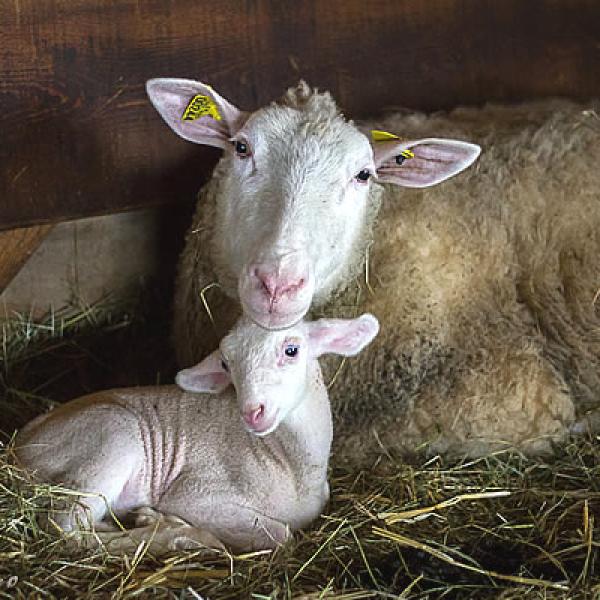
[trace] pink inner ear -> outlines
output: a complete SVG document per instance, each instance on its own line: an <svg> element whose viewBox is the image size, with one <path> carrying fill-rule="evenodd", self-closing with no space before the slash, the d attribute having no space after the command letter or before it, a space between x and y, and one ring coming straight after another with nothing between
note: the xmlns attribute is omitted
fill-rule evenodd
<svg viewBox="0 0 600 600"><path fill-rule="evenodd" d="M322 319L310 324L309 335L312 356L317 357L326 353L332 353L347 356L354 356L367 344L371 341L378 331L379 327L377 320L371 315L364 315L355 319Z"/></svg>
<svg viewBox="0 0 600 600"><path fill-rule="evenodd" d="M228 373L224 371L221 365L221 356L219 351L215 351L201 362L194 366L179 372L176 377L176 383L183 389L192 392L200 392L217 393L224 389L231 381Z"/></svg>
<svg viewBox="0 0 600 600"><path fill-rule="evenodd" d="M207 392L214 392L219 391L229 384L229 378L223 373L213 372L211 373L199 374L190 376L186 381L190 386L196 389L201 389Z"/></svg>
<svg viewBox="0 0 600 600"><path fill-rule="evenodd" d="M191 80L166 78L149 80L147 84L147 91L152 103L169 126L180 136L195 143L214 146L225 149L229 147L229 138L234 135L248 118L248 114L239 110L234 106L205 84ZM183 115L191 99L197 94L208 96L215 103L221 119L219 120L207 115L201 116L194 120L186 121L182 120Z"/></svg>
<svg viewBox="0 0 600 600"><path fill-rule="evenodd" d="M419 141L394 143L389 141L378 143L374 150L378 166L377 171L377 177L379 181L392 183L408 187L426 187L434 185L460 172L469 166L477 157L480 150L478 146L461 141L428 139ZM410 149L414 154L414 158L406 158L401 164L397 164L396 157L405 149Z"/></svg>
<svg viewBox="0 0 600 600"><path fill-rule="evenodd" d="M223 372L213 371L207 371L197 367L193 367L179 372L176 378L177 385L186 391L200 393L217 393L223 390L230 382L228 375Z"/></svg>

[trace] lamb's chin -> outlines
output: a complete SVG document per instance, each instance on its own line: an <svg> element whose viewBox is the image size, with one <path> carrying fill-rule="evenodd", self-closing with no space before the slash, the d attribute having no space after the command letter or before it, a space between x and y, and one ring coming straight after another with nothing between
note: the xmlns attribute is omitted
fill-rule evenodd
<svg viewBox="0 0 600 600"><path fill-rule="evenodd" d="M278 410L273 416L269 423L267 423L264 427L260 429L256 429L246 426L247 431L258 437L263 437L268 435L274 432L279 425Z"/></svg>

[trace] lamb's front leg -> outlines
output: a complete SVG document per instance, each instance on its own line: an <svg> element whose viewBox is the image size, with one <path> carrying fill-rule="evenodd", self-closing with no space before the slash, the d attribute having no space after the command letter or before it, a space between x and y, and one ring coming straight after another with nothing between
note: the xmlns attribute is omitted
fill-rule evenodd
<svg viewBox="0 0 600 600"><path fill-rule="evenodd" d="M135 511L134 526L126 531L112 532L97 532L94 538L89 538L93 544L94 539L102 543L110 553L132 555L137 551L141 544L145 544L149 553L155 556L160 556L169 552L202 548L224 550L224 545L211 531L193 526L182 519L173 515L165 515L149 507L143 507Z"/></svg>
<svg viewBox="0 0 600 600"><path fill-rule="evenodd" d="M228 548L235 552L247 552L268 549L274 549L282 545L291 538L291 530L288 524L271 517L252 508L235 502L228 504L222 504L218 510L211 515L212 529Z"/></svg>
<svg viewBox="0 0 600 600"><path fill-rule="evenodd" d="M205 481L190 477L181 477L161 499L157 507L162 513L176 515L202 531L209 531L229 549L235 552L244 552L275 548L286 542L291 537L291 531L288 525L252 506L248 499L231 490L219 490Z"/></svg>

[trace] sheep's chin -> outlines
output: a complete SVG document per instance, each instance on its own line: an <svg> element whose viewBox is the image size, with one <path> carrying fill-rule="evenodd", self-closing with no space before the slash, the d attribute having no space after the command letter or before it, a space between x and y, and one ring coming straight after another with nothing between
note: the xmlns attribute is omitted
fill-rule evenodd
<svg viewBox="0 0 600 600"><path fill-rule="evenodd" d="M298 311L282 314L257 312L243 302L244 312L255 324L264 329L275 331L288 329L298 324L305 316L308 311L309 306Z"/></svg>

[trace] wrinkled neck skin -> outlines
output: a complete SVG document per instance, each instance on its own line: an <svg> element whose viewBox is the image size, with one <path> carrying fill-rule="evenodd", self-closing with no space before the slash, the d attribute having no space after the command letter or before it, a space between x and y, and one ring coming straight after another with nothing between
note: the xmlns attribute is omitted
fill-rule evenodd
<svg viewBox="0 0 600 600"><path fill-rule="evenodd" d="M228 230L229 216L227 212L229 204L227 195L232 195L232 170L230 164L233 157L227 153L220 161L215 170L213 178L209 184L212 188L205 198L214 203L215 219L211 242L212 259L217 280L226 294L231 298L239 301L238 283L242 266L239 261L239 257L233 255L232 248L235 244L235 231ZM363 271L366 251L373 238L373 229L383 196L383 187L371 181L365 212L365 217L357 228L349 251L340 256L332 257L332 263L327 271L327 278L316 282L311 308L318 308L326 303L332 296L344 290L351 281ZM319 236L319 231L308 231L306 236Z"/></svg>
<svg viewBox="0 0 600 600"><path fill-rule="evenodd" d="M303 401L287 415L274 432L263 437L264 442L275 454L283 453L285 461L290 464L294 472L303 474L308 479L316 478L317 485L320 479L326 478L328 461L332 442L332 419L329 399L320 368L317 360L312 359L309 368L307 386Z"/></svg>

